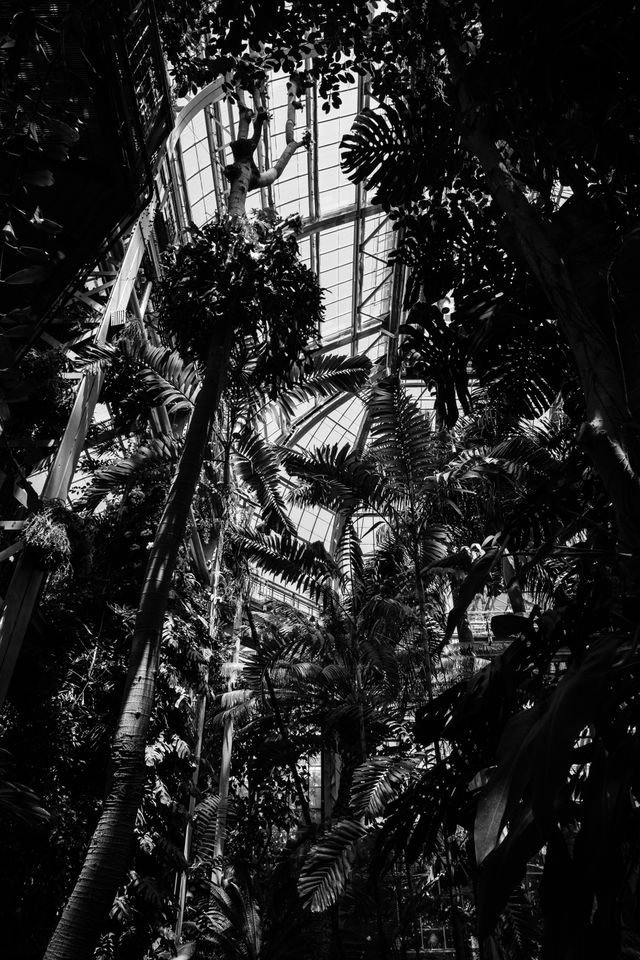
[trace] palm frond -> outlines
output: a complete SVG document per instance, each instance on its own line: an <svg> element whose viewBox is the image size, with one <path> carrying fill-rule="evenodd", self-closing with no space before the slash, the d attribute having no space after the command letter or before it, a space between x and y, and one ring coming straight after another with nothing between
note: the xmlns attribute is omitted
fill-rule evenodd
<svg viewBox="0 0 640 960"><path fill-rule="evenodd" d="M431 447L434 438L429 419L424 415L417 404L408 394L398 376L379 381L372 390L369 406L371 417L371 452L389 478L408 491L415 488L434 468L434 459Z"/></svg>
<svg viewBox="0 0 640 960"><path fill-rule="evenodd" d="M555 323L550 320L541 320L541 305L530 301L529 293L521 301L511 296L487 303L485 299L469 308L464 305L462 311L467 322L476 327L477 332L469 348L480 384L486 389L489 400L508 404L511 414L517 417L536 418L553 404L563 386L571 376L571 365L566 345ZM478 314L482 318L478 325Z"/></svg>
<svg viewBox="0 0 640 960"><path fill-rule="evenodd" d="M415 766L416 761L408 759L397 759L390 757L380 757L370 759L356 769L351 790L351 802L353 811L357 816L366 820L375 819L383 814L388 803L396 798L402 790Z"/></svg>
<svg viewBox="0 0 640 960"><path fill-rule="evenodd" d="M314 912L324 911L336 901L344 889L351 873L357 845L369 832L368 828L358 821L344 820L334 825L330 832L312 847L303 865L298 882L298 892L304 904Z"/></svg>
<svg viewBox="0 0 640 960"><path fill-rule="evenodd" d="M200 861L208 862L213 859L218 812L220 805L220 799L218 795L209 795L196 806L194 813L194 843L193 848L195 856Z"/></svg>
<svg viewBox="0 0 640 960"><path fill-rule="evenodd" d="M396 690L400 681L399 670L400 665L397 650L390 644L383 641L379 643L372 640L363 640L360 644L360 654L363 664L371 669L376 676L380 678L389 692Z"/></svg>
<svg viewBox="0 0 640 960"><path fill-rule="evenodd" d="M340 573L321 542L307 544L286 534L252 532L247 530L237 530L230 534L230 542L248 561L253 563L266 573L275 576L305 592L316 601L330 593L331 579Z"/></svg>
<svg viewBox="0 0 640 960"><path fill-rule="evenodd" d="M336 445L326 445L306 453L296 450L282 449L281 456L283 465L290 474L305 481L309 501L326 508L347 510L363 503L375 510L384 513L388 511L390 492L384 479L362 455L352 450L348 444L341 447Z"/></svg>
<svg viewBox="0 0 640 960"><path fill-rule="evenodd" d="M350 689L351 685L351 675L345 666L336 663L332 663L324 666L321 671L318 678L320 682L332 689L341 686Z"/></svg>
<svg viewBox="0 0 640 960"><path fill-rule="evenodd" d="M89 337L73 345L73 356L72 360L73 366L76 371L85 370L89 365L103 366L113 360L115 348L111 343L97 343L90 337Z"/></svg>
<svg viewBox="0 0 640 960"><path fill-rule="evenodd" d="M401 325L402 345L402 354L413 371L420 376L431 391L435 390L435 411L438 423L451 428L459 418L459 405L465 414L469 413L471 405L469 385L466 339L457 324L451 322L436 305L419 301L412 306L406 324Z"/></svg>
<svg viewBox="0 0 640 960"><path fill-rule="evenodd" d="M210 893L210 906L205 915L209 923L209 936L213 944L228 958L243 958L243 960L257 960L261 952L262 940L262 924L259 905L253 896L251 890L245 890L239 885L230 880L222 887L211 884Z"/></svg>
<svg viewBox="0 0 640 960"><path fill-rule="evenodd" d="M486 480L505 479L511 482L524 480L528 466L526 460L513 458L514 450L508 450L505 446L500 450L484 446L460 450L447 466L446 470L440 471L437 476L439 481L449 484L453 482L462 483L469 480ZM511 453L512 458L500 455Z"/></svg>
<svg viewBox="0 0 640 960"><path fill-rule="evenodd" d="M160 908L163 902L163 898L161 893L154 878L147 876L141 876L135 871L131 871L130 875L130 885L132 890L144 901L156 909Z"/></svg>
<svg viewBox="0 0 640 960"><path fill-rule="evenodd" d="M234 452L235 472L238 479L249 487L256 497L266 523L277 532L294 535L294 527L287 513L281 492L281 469L276 450L255 430L245 429L237 439Z"/></svg>
<svg viewBox="0 0 640 960"><path fill-rule="evenodd" d="M433 564L442 560L446 557L451 539L451 530L448 526L441 524L430 524L421 529L418 543L421 561L426 564L427 563Z"/></svg>
<svg viewBox="0 0 640 960"><path fill-rule="evenodd" d="M311 370L305 373L303 379L284 390L276 402L290 419L295 415L297 405L311 399L318 398L328 399L340 393L355 394L365 387L371 368L371 361L366 357L356 357L326 354L314 358Z"/></svg>
<svg viewBox="0 0 640 960"><path fill-rule="evenodd" d="M188 865L181 847L174 843L165 836L156 834L154 838L154 852L156 852L163 862L167 863L176 870L186 870Z"/></svg>
<svg viewBox="0 0 640 960"><path fill-rule="evenodd" d="M547 414L533 422L521 419L513 433L495 446L490 453L501 461L507 461L514 464L519 469L522 476L528 478L547 474L551 471L557 470L562 460L568 440L573 438L567 436L567 429L565 425L557 425Z"/></svg>
<svg viewBox="0 0 640 960"><path fill-rule="evenodd" d="M20 820L33 827L40 823L47 823L50 819L50 814L42 805L37 795L27 786L12 779L10 769L12 762L11 755L5 750L0 748L0 811L7 820Z"/></svg>
<svg viewBox="0 0 640 960"><path fill-rule="evenodd" d="M506 904L494 935L507 956L511 960L538 960L542 944L540 923L525 895L521 889L516 889L512 894Z"/></svg>
<svg viewBox="0 0 640 960"><path fill-rule="evenodd" d="M233 798L222 799L216 794L211 794L196 805L194 813L194 833L193 854L196 861L209 864L213 861L215 854L215 842L218 823L223 822L232 827L237 817L236 807Z"/></svg>
<svg viewBox="0 0 640 960"><path fill-rule="evenodd" d="M130 456L119 460L95 472L90 485L83 495L81 505L89 509L94 509L106 496L119 490L135 480L145 469L162 464L172 464L178 461L181 451L181 442L169 437L152 438Z"/></svg>
<svg viewBox="0 0 640 960"><path fill-rule="evenodd" d="M221 710L214 715L212 723L216 727L220 727L230 720L239 725L243 725L253 716L256 704L253 690L247 689L234 689L221 695Z"/></svg>
<svg viewBox="0 0 640 960"><path fill-rule="evenodd" d="M346 516L338 516L336 521L341 527L335 550L335 559L344 582L347 583L352 593L357 591L363 580L364 572L364 562L361 541L356 531L353 516L354 511L350 511Z"/></svg>
<svg viewBox="0 0 640 960"><path fill-rule="evenodd" d="M145 340L140 341L124 341L123 348L126 355L140 363L142 367L140 378L153 404L166 406L169 415L191 411L200 388L201 378L195 363L185 363L178 352L162 346L153 347Z"/></svg>

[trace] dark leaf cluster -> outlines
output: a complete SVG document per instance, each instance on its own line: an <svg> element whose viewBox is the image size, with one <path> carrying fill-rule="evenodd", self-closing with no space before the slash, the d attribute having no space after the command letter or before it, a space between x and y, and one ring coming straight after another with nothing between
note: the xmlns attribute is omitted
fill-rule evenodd
<svg viewBox="0 0 640 960"><path fill-rule="evenodd" d="M309 366L309 344L317 338L323 313L322 296L316 277L299 259L295 230L296 218L273 223L266 219L238 223L224 216L200 228L192 227L192 239L169 256L162 284L159 318L162 326L183 353L206 363L212 330L221 328L233 330L235 343L231 361L244 365L248 349L253 354L253 367L249 379L253 385L261 385L271 396L275 396L279 385L291 383L296 379L296 365Z"/></svg>

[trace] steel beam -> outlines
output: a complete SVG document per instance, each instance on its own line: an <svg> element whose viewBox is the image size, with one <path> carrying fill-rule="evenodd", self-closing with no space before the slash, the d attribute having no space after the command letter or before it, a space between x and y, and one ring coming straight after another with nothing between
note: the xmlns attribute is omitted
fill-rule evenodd
<svg viewBox="0 0 640 960"><path fill-rule="evenodd" d="M21 555L9 585L0 619L0 707L4 702L30 620L47 574L38 567L29 552L25 551ZM42 501L61 500L66 501L79 458L84 447L104 378L104 370L100 367L88 369L82 376L68 422L52 465L42 495ZM102 316L95 338L96 344L105 344L112 314L127 307L134 289L134 283L146 248L140 219L134 230Z"/></svg>

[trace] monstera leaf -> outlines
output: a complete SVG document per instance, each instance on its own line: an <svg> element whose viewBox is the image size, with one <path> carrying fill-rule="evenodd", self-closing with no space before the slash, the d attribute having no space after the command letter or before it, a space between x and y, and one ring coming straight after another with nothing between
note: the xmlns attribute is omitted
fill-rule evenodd
<svg viewBox="0 0 640 960"><path fill-rule="evenodd" d="M465 339L457 324L448 322L440 309L435 305L418 302L412 307L406 324L402 326L400 331L404 336L402 347L403 354L429 388L434 389L436 394L435 409L438 421L448 427L453 427L459 416L458 403L465 414L469 412L471 402L468 379L468 359Z"/></svg>
<svg viewBox="0 0 640 960"><path fill-rule="evenodd" d="M424 167L423 151L412 149L412 141L415 137L410 116L406 108L381 105L377 112L367 108L357 115L349 134L345 135L341 143L342 170L353 183L363 183L368 190L375 188L377 192L373 197L373 202L385 206L422 197L426 174Z"/></svg>

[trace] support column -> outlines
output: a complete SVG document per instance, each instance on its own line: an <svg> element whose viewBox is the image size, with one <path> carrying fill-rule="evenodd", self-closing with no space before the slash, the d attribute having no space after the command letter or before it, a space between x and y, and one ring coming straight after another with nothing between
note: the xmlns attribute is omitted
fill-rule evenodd
<svg viewBox="0 0 640 960"><path fill-rule="evenodd" d="M4 702L26 632L46 578L46 572L37 566L28 551L24 551L21 555L11 580L0 618L0 708ZM103 368L86 371L80 383L71 413L42 494L42 501L58 500L66 501L79 458L84 448L104 379ZM145 250L142 230L139 222L135 227L96 334L95 344L106 344L112 315L117 311L126 309L133 290L133 286Z"/></svg>

